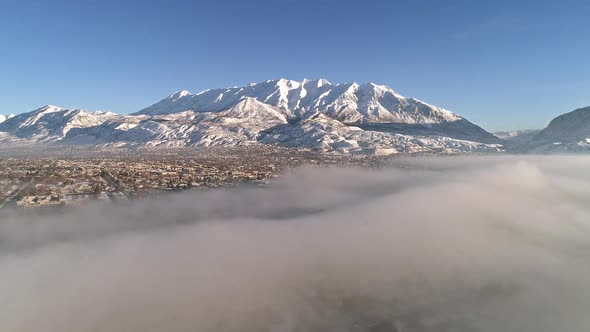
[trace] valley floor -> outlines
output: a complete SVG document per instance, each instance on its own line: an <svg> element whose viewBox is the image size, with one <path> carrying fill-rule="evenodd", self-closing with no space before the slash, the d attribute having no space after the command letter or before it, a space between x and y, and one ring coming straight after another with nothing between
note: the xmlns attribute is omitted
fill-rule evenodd
<svg viewBox="0 0 590 332"><path fill-rule="evenodd" d="M304 165L321 166L346 166L350 165L367 166L375 165L386 158L373 156L349 156L337 154L324 154L302 149L251 146L201 149L91 149L87 147L49 148L34 148L0 151L0 208L38 209L75 206L93 201L106 202L117 202L148 197L165 193L215 188L242 183L262 185L291 168Z"/></svg>

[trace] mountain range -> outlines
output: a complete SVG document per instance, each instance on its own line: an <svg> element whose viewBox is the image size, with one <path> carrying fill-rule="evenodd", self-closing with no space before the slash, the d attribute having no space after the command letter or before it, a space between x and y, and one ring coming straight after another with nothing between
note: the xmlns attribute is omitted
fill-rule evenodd
<svg viewBox="0 0 590 332"><path fill-rule="evenodd" d="M48 105L27 113L0 119L0 146L7 147L44 144L61 145L90 145L112 147L198 147L263 144L307 148L322 151L342 153L392 154L403 153L479 153L504 151L508 146L521 148L527 144L499 138L457 114L412 98L403 97L389 87L372 83L359 84L355 83L333 84L323 79L298 81L279 79L237 87L207 90L196 94L186 91L179 91L142 110L126 115L104 112L92 112L81 109L69 109ZM549 133L538 132L539 140L553 139L557 133L549 129ZM558 132L564 125L555 124Z"/></svg>

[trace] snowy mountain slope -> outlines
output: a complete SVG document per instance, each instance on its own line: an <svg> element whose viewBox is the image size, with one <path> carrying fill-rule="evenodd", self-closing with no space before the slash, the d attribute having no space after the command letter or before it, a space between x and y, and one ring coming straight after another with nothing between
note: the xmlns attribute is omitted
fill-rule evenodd
<svg viewBox="0 0 590 332"><path fill-rule="evenodd" d="M546 128L542 130L533 137L533 140L538 141L542 140L557 141L573 141L583 139L590 137L590 107L583 108L580 108L568 113L563 114L552 120Z"/></svg>
<svg viewBox="0 0 590 332"><path fill-rule="evenodd" d="M359 124L358 126L365 130L385 132L409 135L436 136L444 136L456 139L473 141L492 144L500 144L504 141L489 132L463 118L455 121L435 123L416 124L398 123L377 123Z"/></svg>
<svg viewBox="0 0 590 332"><path fill-rule="evenodd" d="M233 107L224 111L199 113L188 111L173 114L149 116L145 115L113 117L99 126L75 129L70 131L63 143L72 144L83 142L85 144L113 144L117 146L143 144L147 146L165 146L169 147L186 146L205 146L249 144L255 143L259 131L275 125L287 123L286 117L280 110L251 98L244 98Z"/></svg>
<svg viewBox="0 0 590 332"><path fill-rule="evenodd" d="M137 146L156 147L201 147L225 145L272 144L346 153L376 153L383 154L425 152L443 153L496 151L502 149L501 140L456 114L411 98L402 97L390 88L370 83L361 85L354 83L333 85L325 80L305 80L301 82L282 79L236 88L208 90L197 94L180 91L145 109L130 115L122 115L48 106L19 115L0 123L0 145L43 144L77 145L82 144L123 147Z"/></svg>
<svg viewBox="0 0 590 332"><path fill-rule="evenodd" d="M227 144L249 144L256 143L260 131L278 125L287 123L287 118L279 109L260 102L252 98L244 98L238 104L227 110L219 112L208 113L198 118L199 121L191 135L190 146L211 146Z"/></svg>
<svg viewBox="0 0 590 332"><path fill-rule="evenodd" d="M512 146L511 150L518 152L547 153L590 152L590 107L586 107L577 109L571 112L563 114L553 119L546 128L534 134Z"/></svg>
<svg viewBox="0 0 590 332"><path fill-rule="evenodd" d="M10 114L6 116L1 114L0 115L0 123L1 123L15 116L13 115L15 114Z"/></svg>
<svg viewBox="0 0 590 332"><path fill-rule="evenodd" d="M326 80L305 80L301 82L284 79L267 81L242 87L208 90L202 92L198 94L192 94L187 91L178 92L164 99L159 102L136 113L150 115L175 113L180 111L191 110L197 112L216 112L229 108L245 97L253 98L259 101L282 109L287 116L301 118L319 111L333 118L345 123L435 123L456 121L463 118L440 107L433 106L412 98L405 98L388 87L371 83L361 84L353 83L333 85Z"/></svg>
<svg viewBox="0 0 590 332"><path fill-rule="evenodd" d="M281 80L269 81L257 84L251 84L245 87L237 88L238 87L207 90L197 94L192 94L187 91L181 91L173 94L157 103L138 112L135 114L142 114L151 115L175 113L180 111L191 110L197 112L216 112L228 109L236 104L245 97L250 97L269 105L278 107L284 110L289 110L288 95L293 89L300 86L299 82L282 79ZM291 113L287 115L294 116Z"/></svg>
<svg viewBox="0 0 590 332"><path fill-rule="evenodd" d="M306 119L273 127L261 132L260 141L267 144L277 144L290 147L309 147L322 150L329 150L333 148L345 147L352 148L359 148L358 142L346 140L354 131L362 131L362 129L352 126L348 126L321 113L318 112Z"/></svg>
<svg viewBox="0 0 590 332"><path fill-rule="evenodd" d="M343 153L367 153L385 155L404 153L473 153L498 152L504 150L501 144L488 144L455 139L441 136L408 135L376 131L364 130L355 126L348 126L319 112L294 124L282 125L261 132L260 142L268 144L275 144L290 147L309 147L323 151L333 151Z"/></svg>
<svg viewBox="0 0 590 332"><path fill-rule="evenodd" d="M65 109L52 105L48 105L30 112L17 115L10 118L0 124L0 132L4 132L13 135L18 138L43 142L52 142L61 140L72 128L80 128L91 127L99 125L115 114L97 112L93 113L79 109Z"/></svg>
<svg viewBox="0 0 590 332"><path fill-rule="evenodd" d="M290 120L303 119L318 112L348 125L356 125L369 130L412 135L416 134L445 136L453 138L494 144L501 143L501 140L460 116L442 108L430 105L416 99L403 97L389 87L370 83L363 84L351 83L334 85L326 80L305 80L301 82L284 79L267 81L242 87L208 90L195 94L185 91L177 92L155 104L136 113L138 115L149 115L170 114L188 110L196 112L218 112L230 108L245 98L252 98L262 103L276 107Z"/></svg>

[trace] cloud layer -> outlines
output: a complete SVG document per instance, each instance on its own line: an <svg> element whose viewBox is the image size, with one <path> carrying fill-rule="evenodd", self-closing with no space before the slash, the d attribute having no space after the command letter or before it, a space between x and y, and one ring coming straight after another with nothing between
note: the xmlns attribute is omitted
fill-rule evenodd
<svg viewBox="0 0 590 332"><path fill-rule="evenodd" d="M90 206L53 215L1 215L0 228L0 331L126 331L131 332L172 331L536 331L587 331L590 326L590 279L590 159L586 157L440 157L397 159L381 170L301 168L268 188L240 188L176 195L120 206Z"/></svg>

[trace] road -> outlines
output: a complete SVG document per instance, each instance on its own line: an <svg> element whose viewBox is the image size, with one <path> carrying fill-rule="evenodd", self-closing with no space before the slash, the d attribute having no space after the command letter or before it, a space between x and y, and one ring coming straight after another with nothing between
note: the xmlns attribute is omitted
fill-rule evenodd
<svg viewBox="0 0 590 332"><path fill-rule="evenodd" d="M103 171L105 172L102 172L101 176L110 186L114 188L118 191L127 199L127 195L128 191L126 185L122 182L120 181L108 171Z"/></svg>
<svg viewBox="0 0 590 332"><path fill-rule="evenodd" d="M7 197L5 201L1 204L0 205L0 209L4 208L5 207L15 206L16 204L16 198L18 195L20 193L25 189L32 185L34 181L32 178L31 180L22 186L14 192L11 196Z"/></svg>

